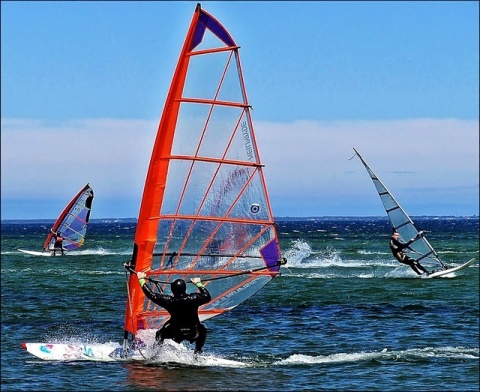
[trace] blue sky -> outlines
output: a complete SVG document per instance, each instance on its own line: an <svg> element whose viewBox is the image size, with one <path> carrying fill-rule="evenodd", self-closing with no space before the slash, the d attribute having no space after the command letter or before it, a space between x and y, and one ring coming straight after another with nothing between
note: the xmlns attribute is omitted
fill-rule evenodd
<svg viewBox="0 0 480 392"><path fill-rule="evenodd" d="M354 216L386 215L369 177L357 158L350 160L355 146L410 215L479 215L479 2L274 2L208 1L201 6L221 21L241 47L241 59L249 99L254 108L253 119L275 216ZM1 1L1 219L55 219L73 195L89 181L96 193L92 218L136 218L154 138L178 56L197 2L17 2Z"/></svg>

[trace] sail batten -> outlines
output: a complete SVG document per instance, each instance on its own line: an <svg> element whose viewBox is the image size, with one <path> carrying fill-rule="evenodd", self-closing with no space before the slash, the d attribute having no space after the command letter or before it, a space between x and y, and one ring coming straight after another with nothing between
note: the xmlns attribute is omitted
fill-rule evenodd
<svg viewBox="0 0 480 392"><path fill-rule="evenodd" d="M401 228L410 224L410 221L406 221L406 222L399 224L393 227L396 231L397 230Z"/></svg>
<svg viewBox="0 0 480 392"><path fill-rule="evenodd" d="M207 49L209 50L198 50L187 53L187 56L193 56L209 54L221 52L229 52L234 51L240 49L240 47L238 46L233 45L233 46L222 47Z"/></svg>
<svg viewBox="0 0 480 392"><path fill-rule="evenodd" d="M230 107L247 108L251 108L250 104L240 102L236 102L220 100L210 99L206 99L190 98L184 97L182 98L176 99L175 102L184 103L204 104Z"/></svg>
<svg viewBox="0 0 480 392"><path fill-rule="evenodd" d="M393 230L397 231L404 242L408 241L412 238L419 238L409 246L410 250L419 255L418 261L422 260L422 264L431 268L437 268L446 269L447 267L436 252L423 234L417 237L420 233L410 217L400 205L383 183L373 171L356 149L354 148L355 153L359 158L370 176L383 204Z"/></svg>
<svg viewBox="0 0 480 392"><path fill-rule="evenodd" d="M134 273L138 271L148 271L149 278L163 282L161 289L169 293L169 282L180 277L188 282L191 277L199 276L206 281L213 300L200 309L204 318L214 317L234 308L252 296L279 274L282 258L256 139L240 61L239 47L222 24L198 5L192 18L170 87L160 121L145 182L135 236L132 259L128 266L129 271L125 325L126 334L135 335L138 330L158 328L165 320L166 313L145 298Z"/></svg>
<svg viewBox="0 0 480 392"><path fill-rule="evenodd" d="M229 160L220 158L209 157L193 156L172 155L163 159L191 161L206 162L221 164L234 165L248 166L253 167L262 167L265 165L255 162Z"/></svg>

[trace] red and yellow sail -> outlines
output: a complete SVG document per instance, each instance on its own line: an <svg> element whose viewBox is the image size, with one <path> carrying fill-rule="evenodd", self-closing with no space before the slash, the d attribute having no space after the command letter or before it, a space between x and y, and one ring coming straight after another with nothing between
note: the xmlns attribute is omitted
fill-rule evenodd
<svg viewBox="0 0 480 392"><path fill-rule="evenodd" d="M201 277L212 295L212 301L200 309L200 319L213 317L233 308L249 298L279 274L281 255L256 140L240 62L239 47L225 28L198 4L191 22L172 81L158 129L144 188L134 242L134 250L130 268L136 272L146 270L149 277L160 282L159 289L169 294L169 281L179 278ZM135 335L139 329L158 329L169 315L162 309L146 299L138 283L136 275L132 273L129 278L125 325L125 331ZM186 291L196 291L192 284Z"/></svg>

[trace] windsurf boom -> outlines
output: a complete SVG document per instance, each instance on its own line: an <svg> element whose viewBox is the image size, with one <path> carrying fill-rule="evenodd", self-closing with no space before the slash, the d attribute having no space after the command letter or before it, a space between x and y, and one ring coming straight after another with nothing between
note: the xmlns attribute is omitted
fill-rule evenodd
<svg viewBox="0 0 480 392"><path fill-rule="evenodd" d="M127 265L127 300L125 318L125 342L142 330L158 329L168 317L168 312L145 298L134 273L145 270L149 279L158 283L156 289L169 294L169 282L181 278L188 282L192 277L200 276L212 295L212 301L200 308L199 313L201 321L216 316L234 308L252 296L279 274L282 258L255 135L240 62L239 47L224 26L197 4L172 81L158 129L148 170L135 234L132 260Z"/></svg>
<svg viewBox="0 0 480 392"><path fill-rule="evenodd" d="M417 229L412 220L374 172L354 147L355 153L359 158L370 176L383 204L393 230L397 231L404 242L412 238L417 237L417 239L409 246L410 250L414 253L413 257L417 260L424 266L431 271L437 271L446 270L450 268L440 257L428 241L425 235Z"/></svg>

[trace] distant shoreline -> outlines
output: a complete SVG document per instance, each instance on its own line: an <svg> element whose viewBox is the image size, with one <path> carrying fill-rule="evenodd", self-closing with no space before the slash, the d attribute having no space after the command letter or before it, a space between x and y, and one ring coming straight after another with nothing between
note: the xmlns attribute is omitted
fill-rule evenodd
<svg viewBox="0 0 480 392"><path fill-rule="evenodd" d="M388 216L307 216L305 217L275 217L275 221L279 222L282 221L304 221L313 220L328 221L337 220L341 221L348 220L388 220ZM55 219L9 219L5 220L1 220L1 224L20 224L24 223L51 224L55 222ZM411 216L412 220L419 219L479 219L479 215L460 216L456 215L432 216L420 215L420 216ZM101 223L136 223L137 218L96 218L90 220L90 224Z"/></svg>

